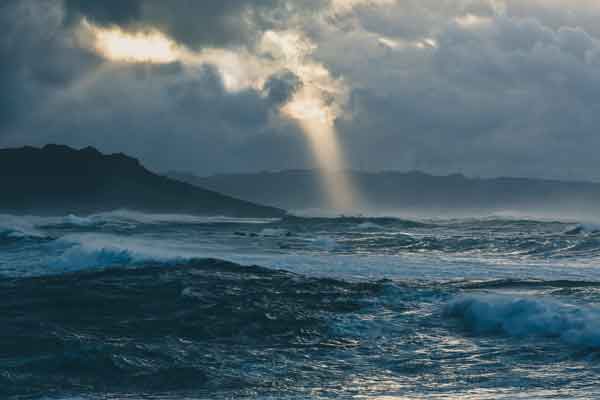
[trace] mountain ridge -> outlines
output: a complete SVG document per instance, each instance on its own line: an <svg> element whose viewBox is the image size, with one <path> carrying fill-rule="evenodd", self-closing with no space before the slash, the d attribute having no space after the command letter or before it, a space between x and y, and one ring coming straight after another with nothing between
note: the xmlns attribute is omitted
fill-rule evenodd
<svg viewBox="0 0 600 400"><path fill-rule="evenodd" d="M451 214L466 215L513 211L535 215L565 213L569 216L577 217L590 214L600 215L600 183L516 177L472 178L457 173L441 176L418 171L403 172L399 171L365 172L357 171L346 171L362 197L362 211L383 213L412 212L420 214ZM189 173L169 172L170 177L248 200L293 210L326 208L326 198L321 187L321 180L316 170L285 170L281 171L266 171L249 174L222 174L200 177Z"/></svg>

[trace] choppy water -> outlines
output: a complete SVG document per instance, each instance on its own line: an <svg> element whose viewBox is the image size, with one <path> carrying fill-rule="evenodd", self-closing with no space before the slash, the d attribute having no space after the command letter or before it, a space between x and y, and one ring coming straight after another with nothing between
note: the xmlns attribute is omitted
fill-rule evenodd
<svg viewBox="0 0 600 400"><path fill-rule="evenodd" d="M600 234L596 226L574 223L489 218L468 220L411 221L389 218L289 218L282 220L248 220L131 213L122 211L86 217L45 218L0 216L0 398L25 399L333 399L429 399L600 398Z"/></svg>

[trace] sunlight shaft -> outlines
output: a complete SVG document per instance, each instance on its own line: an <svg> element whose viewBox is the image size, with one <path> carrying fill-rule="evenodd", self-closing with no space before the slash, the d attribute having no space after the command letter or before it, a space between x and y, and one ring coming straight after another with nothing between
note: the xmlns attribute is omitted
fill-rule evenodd
<svg viewBox="0 0 600 400"><path fill-rule="evenodd" d="M97 26L84 20L81 27L83 36L91 38L90 47L108 60L126 63L147 63L158 64L178 62L191 67L209 64L215 66L221 75L224 89L233 92L250 89L261 91L271 75L281 71L289 71L299 79L301 87L280 109L283 115L296 121L305 133L320 174L323 190L328 200L328 206L336 211L347 212L354 210L357 196L347 172L346 165L338 140L334 122L342 112L342 106L347 96L347 89L343 80L334 78L325 66L311 59L310 55L317 48L307 37L296 31L265 31L256 55L248 50L233 51L228 49L208 48L197 51L186 48L158 30L148 30L129 32L117 27L106 28ZM362 4L362 0L338 1L339 6L351 6Z"/></svg>
<svg viewBox="0 0 600 400"><path fill-rule="evenodd" d="M322 186L327 198L329 206L334 210L340 212L350 212L356 210L356 205L357 195L349 178L348 173L345 169L345 161L340 149L338 141L337 134L333 125L329 124L317 119L300 119L299 123L306 135L319 170Z"/></svg>

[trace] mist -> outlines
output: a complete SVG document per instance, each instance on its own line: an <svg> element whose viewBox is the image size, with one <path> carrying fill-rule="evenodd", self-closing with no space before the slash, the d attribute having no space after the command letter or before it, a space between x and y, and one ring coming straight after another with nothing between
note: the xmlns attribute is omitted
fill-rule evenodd
<svg viewBox="0 0 600 400"><path fill-rule="evenodd" d="M335 179L352 182L360 196L350 212L329 206L327 191L323 190L319 170L290 170L275 172L265 172L254 174L222 174L200 177L191 174L171 172L170 177L248 200L283 208L302 215L341 215L393 216L405 218L433 218L440 219L484 217L536 219L571 221L597 221L600 214L600 184L588 182L576 182L518 178L470 178L459 174L439 176L418 172L381 172L377 173L355 172L334 172Z"/></svg>

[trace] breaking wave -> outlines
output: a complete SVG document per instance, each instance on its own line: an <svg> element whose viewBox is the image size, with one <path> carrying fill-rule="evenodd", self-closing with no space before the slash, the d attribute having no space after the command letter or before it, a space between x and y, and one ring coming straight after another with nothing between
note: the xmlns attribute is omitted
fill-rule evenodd
<svg viewBox="0 0 600 400"><path fill-rule="evenodd" d="M134 211L124 210L118 210L114 211L82 216L71 214L64 216L49 216L51 217L30 216L0 215L0 230L6 225L13 226L18 228L25 227L29 229L57 227L91 227L105 225L158 225L162 224L181 225L216 224L267 224L279 221L279 219L267 218L237 218L221 216L199 216L179 214L151 214Z"/></svg>
<svg viewBox="0 0 600 400"><path fill-rule="evenodd" d="M65 236L54 243L55 247L65 248L61 255L50 263L49 267L63 271L70 271L91 268L134 265L144 263L171 263L182 262L198 258L208 258L202 252L193 249L154 240L127 238L106 234L74 234Z"/></svg>
<svg viewBox="0 0 600 400"><path fill-rule="evenodd" d="M5 215L0 215L0 240L35 239L42 239L47 238L46 234L37 228L35 224L27 220L15 216Z"/></svg>
<svg viewBox="0 0 600 400"><path fill-rule="evenodd" d="M325 228L332 227L356 229L373 229L396 228L424 228L437 226L432 222L424 222L391 217L365 217L361 216L351 217L347 216L329 217L288 216L281 220L282 224L289 226L293 226Z"/></svg>
<svg viewBox="0 0 600 400"><path fill-rule="evenodd" d="M527 297L517 297L506 295L480 294L482 295L464 295L454 300L447 305L444 312L447 317L459 320L466 329L476 334L503 334L515 337L541 337L556 338L569 345L597 350L600 349L600 307L566 304L550 299Z"/></svg>
<svg viewBox="0 0 600 400"><path fill-rule="evenodd" d="M577 226L566 231L565 234L570 235L589 234L593 234L600 233L600 224L586 223L582 224L578 224Z"/></svg>
<svg viewBox="0 0 600 400"><path fill-rule="evenodd" d="M221 216L202 216L179 214L151 214L126 210L119 210L115 211L93 215L89 218L93 219L107 221L120 221L133 222L143 224L225 224L266 224L278 221L280 220L276 218L240 218Z"/></svg>
<svg viewBox="0 0 600 400"><path fill-rule="evenodd" d="M596 265L600 255L600 238L592 227L571 223L497 219L418 222L392 218L341 217L337 218L305 218L288 216L278 220L158 215L119 211L86 216L40 217L0 217L0 325L0 398L86 397L90 399L157 398L354 398L359 392L370 398L406 394L403 388L414 387L420 398L457 398L472 392L473 382L490 387L494 393L520 394L525 386L546 390L558 380L580 387L597 385L596 365L600 352L600 306L600 274ZM590 365L588 376L572 366L572 360ZM552 369L539 374L539 365L552 365Z"/></svg>

